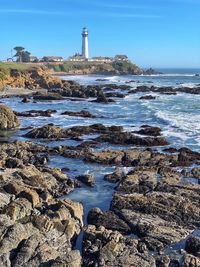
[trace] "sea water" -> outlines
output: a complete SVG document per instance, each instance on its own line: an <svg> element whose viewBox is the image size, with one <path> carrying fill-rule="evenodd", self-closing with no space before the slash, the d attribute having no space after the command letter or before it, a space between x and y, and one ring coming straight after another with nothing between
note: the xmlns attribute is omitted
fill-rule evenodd
<svg viewBox="0 0 200 267"><path fill-rule="evenodd" d="M58 111L50 117L41 117L31 118L21 117L21 127L27 127L31 126L36 127L51 123L64 128L79 125L88 125L96 123L101 123L105 125L122 125L126 131L134 131L144 124L158 126L162 129L162 133L167 139L171 146L178 148L187 147L196 151L200 151L200 95L196 95L181 93L174 95L169 95L150 93L158 97L154 100L138 100L145 93L137 93L135 94L130 94L123 98L116 99L116 103L103 104L90 102L86 100L78 101L72 101L68 100L60 101L37 101L37 103L22 103L19 97L3 99L1 101L19 112L33 109L38 110L54 109ZM103 210L108 210L110 205L115 185L109 183L103 179L105 174L113 172L116 166L107 167L94 164L85 164L81 159L69 159L58 156L52 156L49 163L52 167L69 168L68 176L73 179L78 175L88 171L94 174L96 181L95 187L91 189L83 185L67 196L73 200L83 202L85 214L84 220L86 221L87 212L94 207L99 207ZM140 85L157 86L166 86L179 87L186 86L191 88L200 85L200 77L194 75L200 72L200 70L168 70L165 74L148 76L102 76L98 75L82 76L63 76L62 79L76 81L84 85L113 84L129 84L133 89ZM65 111L78 111L86 109L98 118L88 118L72 117L60 114ZM50 146L67 145L75 146L81 143L79 141L69 140L48 142L48 140L30 140ZM10 139L28 140L21 136L29 130L16 131ZM109 148L119 149L124 147L108 144L103 144L97 147L98 150ZM84 136L84 140L90 140L95 136ZM97 81L100 79L105 81Z"/></svg>

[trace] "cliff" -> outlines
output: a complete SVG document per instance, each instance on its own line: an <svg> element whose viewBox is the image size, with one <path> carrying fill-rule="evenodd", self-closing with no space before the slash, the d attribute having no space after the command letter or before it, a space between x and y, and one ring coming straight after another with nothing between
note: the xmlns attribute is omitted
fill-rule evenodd
<svg viewBox="0 0 200 267"><path fill-rule="evenodd" d="M4 89L9 87L12 88L22 88L31 89L31 90L43 88L44 89L48 89L52 87L57 88L63 87L62 86L62 82L59 78L53 77L52 78L51 71L49 70L43 66L37 66L29 64L19 64L11 63L7 64L5 63L1 63L0 66L0 90L4 90Z"/></svg>
<svg viewBox="0 0 200 267"><path fill-rule="evenodd" d="M40 64L41 65L31 64L7 63L0 63L0 92L6 88L24 88L33 90L42 89L58 88L62 88L66 86L65 82L59 78L52 75L53 74L60 74L60 72L70 75L98 74L107 75L125 75L132 74L130 75L153 74L157 73L152 69L145 71L141 69L136 65L130 62L124 62L102 63L86 62L78 63L70 62L66 62L63 64L50 64L47 66Z"/></svg>
<svg viewBox="0 0 200 267"><path fill-rule="evenodd" d="M144 74L144 71L136 65L130 62L116 62L110 63L90 62L72 62L68 61L70 62L65 62L62 64L49 64L47 67L55 72L61 72L74 75L74 74L78 75L91 74L114 75L129 75L127 74L134 75L139 75Z"/></svg>

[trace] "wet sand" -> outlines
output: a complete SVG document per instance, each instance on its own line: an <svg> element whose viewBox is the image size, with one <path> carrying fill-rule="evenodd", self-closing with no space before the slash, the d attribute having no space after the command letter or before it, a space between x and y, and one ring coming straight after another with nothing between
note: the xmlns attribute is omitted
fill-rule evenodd
<svg viewBox="0 0 200 267"><path fill-rule="evenodd" d="M7 88L2 91L0 91L0 98L12 97L21 96L30 95L34 93L39 91L40 92L47 92L47 90L43 89L36 90L32 90L23 88Z"/></svg>

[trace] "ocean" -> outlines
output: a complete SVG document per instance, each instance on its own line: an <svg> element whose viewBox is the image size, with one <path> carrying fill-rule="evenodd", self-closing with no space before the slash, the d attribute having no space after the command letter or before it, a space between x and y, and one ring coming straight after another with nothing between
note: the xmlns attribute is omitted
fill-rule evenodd
<svg viewBox="0 0 200 267"><path fill-rule="evenodd" d="M196 95L181 93L174 95L169 95L150 93L157 96L156 100L144 101L138 99L145 93L137 93L135 94L130 94L123 98L116 99L115 103L104 104L88 102L87 100L79 101L72 101L68 100L60 101L50 101L21 104L21 98L13 98L1 99L2 102L8 105L18 112L30 110L39 110L54 109L58 111L53 116L48 118L42 117L31 118L25 117L21 117L21 127L25 127L32 126L36 127L51 123L61 127L69 127L77 125L89 125L95 123L101 123L105 125L122 125L126 131L133 131L138 129L143 124L158 126L162 129L162 134L166 137L169 142L171 147L181 148L186 147L196 151L200 151L200 95ZM103 179L104 175L115 170L115 166L106 167L94 164L86 164L80 159L69 159L58 156L50 156L50 166L62 168L69 167L68 175L72 178L87 171L93 173L96 179L96 184L94 188L89 188L84 185L67 196L73 200L80 201L84 204L85 216L85 222L88 210L94 207L98 207L108 211L114 190L115 185L109 183ZM126 84L131 85L132 89L136 88L138 85L183 87L186 86L191 88L200 85L200 77L194 75L200 72L200 70L171 70L167 69L164 74L148 76L103 76L99 75L79 76L63 76L62 79L76 81L84 85L107 84ZM98 117L96 119L64 116L59 115L65 111L79 111L85 109ZM49 146L66 145L78 145L81 141L70 140L49 142L41 140L36 141ZM124 147L120 146L103 144L96 148L98 150L110 148L119 149ZM11 138L21 140L28 140L21 136L27 131L17 131ZM89 140L96 136L84 136L84 140ZM104 81L97 81L99 79Z"/></svg>

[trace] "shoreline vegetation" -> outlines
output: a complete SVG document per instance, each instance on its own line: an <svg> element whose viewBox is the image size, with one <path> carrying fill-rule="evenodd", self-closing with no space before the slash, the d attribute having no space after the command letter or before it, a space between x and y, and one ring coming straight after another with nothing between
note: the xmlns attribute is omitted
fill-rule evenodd
<svg viewBox="0 0 200 267"><path fill-rule="evenodd" d="M0 80L5 74L9 74L10 70L26 71L41 68L46 68L50 70L55 73L64 73L68 75L76 74L81 75L87 74L118 75L137 75L146 74L148 75L160 73L151 68L147 70L143 70L139 67L129 61L118 61L110 63L92 62L78 62L66 61L62 63L28 63L6 62L0 62Z"/></svg>
<svg viewBox="0 0 200 267"><path fill-rule="evenodd" d="M2 92L19 90L26 90L32 95L22 98L23 105L27 105L27 111L21 112L0 104L0 135L5 137L8 132L17 131L16 141L0 140L0 231L1 235L0 246L0 266L27 267L49 266L54 267L132 266L155 267L200 267L200 237L194 232L200 229L200 183L200 153L185 147L175 148L170 145L161 128L146 124L128 131L122 125L104 125L95 121L96 115L86 110L74 111L66 110L58 116L69 116L86 118L92 121L89 125L81 125L65 128L48 122L48 118L58 111L52 109L44 110L44 101L76 101L73 105L78 105L79 101L87 101L87 105L109 105L132 94L143 93L138 95L138 101L155 101L156 97L148 94L153 93L171 95L175 97L177 93L200 94L200 87L191 88L183 87L162 87L138 85L134 90L129 83L123 85L111 84L87 85L83 86L74 81L68 81L52 76L53 72L44 66L12 64L0 64L0 88ZM105 175L103 179L114 185L109 209L104 211L97 207L90 210L88 214L84 214L83 204L70 200L68 195L72 192L76 192L77 188L85 186L89 189L95 187L96 179L90 172L84 172L72 179L68 175L68 171L73 167L69 164L62 169L51 167L49 157L60 157L64 159L79 160L84 164L97 164L102 167L112 166L114 171ZM20 121L23 117L34 118L36 122L20 129ZM45 117L47 124L37 125L37 117ZM81 251L76 248L76 241L82 234ZM42 109L33 110L29 108L37 102ZM78 141L77 145L66 145L65 141ZM82 220L84 215L88 221Z"/></svg>

